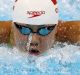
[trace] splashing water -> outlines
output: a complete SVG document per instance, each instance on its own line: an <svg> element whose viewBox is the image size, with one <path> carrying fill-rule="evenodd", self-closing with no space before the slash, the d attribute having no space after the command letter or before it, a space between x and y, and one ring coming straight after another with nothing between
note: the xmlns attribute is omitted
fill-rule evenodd
<svg viewBox="0 0 80 75"><path fill-rule="evenodd" d="M29 51L30 45L32 38L32 33L31 33L28 38L28 41L27 46L26 46L28 51Z"/></svg>
<svg viewBox="0 0 80 75"><path fill-rule="evenodd" d="M46 52L47 53L41 56L37 56L39 57L35 56L29 55L22 53L14 47L13 49L7 47L7 45L0 45L0 75L72 75L73 72L73 75L79 75L80 73L80 46L72 45L68 45L67 43L61 44L58 43L54 48L52 48Z"/></svg>
<svg viewBox="0 0 80 75"><path fill-rule="evenodd" d="M52 48L45 53L41 56L36 57L38 56L27 55L29 54L18 52L20 51L15 48L17 47L15 47L12 49L7 47L7 45L0 45L0 75L80 75L80 46L72 45L68 45L67 43L61 44L58 43L54 48ZM80 20L80 0L58 0L60 16L60 19L67 20ZM14 5L13 1L15 0L1 0L0 5L0 20L11 20L12 11L13 3ZM27 45L29 50L29 48L31 39L30 41L31 37L32 38L30 34L29 38L30 37L28 44Z"/></svg>

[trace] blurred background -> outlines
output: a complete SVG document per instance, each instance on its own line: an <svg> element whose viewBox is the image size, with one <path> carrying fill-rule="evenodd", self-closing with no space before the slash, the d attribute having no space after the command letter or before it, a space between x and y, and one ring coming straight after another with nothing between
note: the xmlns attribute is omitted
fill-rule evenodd
<svg viewBox="0 0 80 75"><path fill-rule="evenodd" d="M63 20L67 21L80 20L80 0L58 0L59 14L59 18ZM14 5L14 0L0 0L0 21L6 20L10 20L13 18L11 18L13 3Z"/></svg>

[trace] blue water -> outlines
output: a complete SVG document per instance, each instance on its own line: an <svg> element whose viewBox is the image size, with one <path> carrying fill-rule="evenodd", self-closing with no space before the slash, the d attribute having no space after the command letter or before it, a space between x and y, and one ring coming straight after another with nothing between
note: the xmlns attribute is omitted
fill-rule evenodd
<svg viewBox="0 0 80 75"><path fill-rule="evenodd" d="M50 49L50 54L45 54L39 57L29 56L27 56L18 52L17 52L15 48L12 49L5 46L2 46L1 44L0 49L0 75L80 75L80 46L70 45L65 45L64 47L60 47L58 46L54 48ZM59 15L60 19L67 21L70 20L68 21L76 20L80 20L80 0L58 0L59 11ZM13 3L14 0L0 0L0 20L11 20L12 7Z"/></svg>
<svg viewBox="0 0 80 75"><path fill-rule="evenodd" d="M58 4L59 10L60 19L68 21L77 20L79 20L80 22L80 13L79 15L80 11L80 0L58 0Z"/></svg>
<svg viewBox="0 0 80 75"><path fill-rule="evenodd" d="M22 53L14 47L13 49L9 48L8 47L3 45L4 46L0 46L0 75L80 75L80 46L71 45L65 44L63 44L63 46L56 45L55 47L49 50L49 51L42 55L37 57L38 56L32 56L25 53Z"/></svg>

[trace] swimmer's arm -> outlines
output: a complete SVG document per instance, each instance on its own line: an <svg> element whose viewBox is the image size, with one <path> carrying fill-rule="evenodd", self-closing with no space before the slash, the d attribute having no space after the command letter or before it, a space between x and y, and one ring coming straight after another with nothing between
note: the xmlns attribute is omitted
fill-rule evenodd
<svg viewBox="0 0 80 75"><path fill-rule="evenodd" d="M11 25L11 21L0 21L0 44L3 43L8 43L10 38Z"/></svg>
<svg viewBox="0 0 80 75"><path fill-rule="evenodd" d="M61 22L61 20L58 24L57 28L56 39L57 41L64 42L76 43L80 43L80 21L66 21L65 23L65 20L62 24Z"/></svg>

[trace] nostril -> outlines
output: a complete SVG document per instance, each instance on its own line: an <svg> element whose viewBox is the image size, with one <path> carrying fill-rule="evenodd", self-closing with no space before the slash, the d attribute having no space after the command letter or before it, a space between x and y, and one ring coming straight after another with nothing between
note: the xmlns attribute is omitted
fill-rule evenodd
<svg viewBox="0 0 80 75"><path fill-rule="evenodd" d="M38 43L30 43L31 46L38 46Z"/></svg>
<svg viewBox="0 0 80 75"><path fill-rule="evenodd" d="M35 43L35 46L38 46L38 43Z"/></svg>
<svg viewBox="0 0 80 75"><path fill-rule="evenodd" d="M29 44L32 46L35 44L31 43Z"/></svg>

